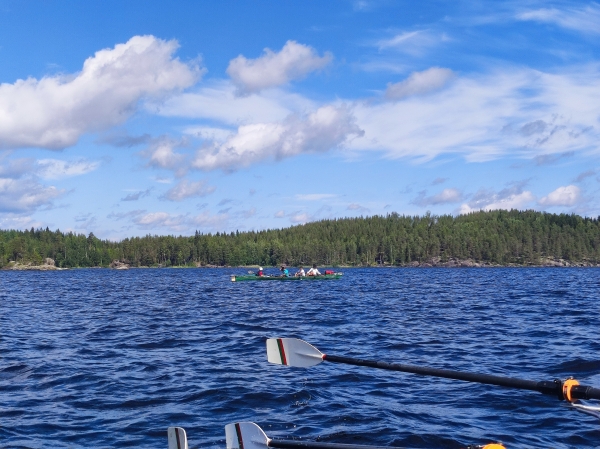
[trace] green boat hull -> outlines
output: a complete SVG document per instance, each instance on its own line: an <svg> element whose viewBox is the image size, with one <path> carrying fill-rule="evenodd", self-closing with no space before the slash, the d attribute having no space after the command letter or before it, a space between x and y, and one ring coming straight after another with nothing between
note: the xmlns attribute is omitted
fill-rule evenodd
<svg viewBox="0 0 600 449"><path fill-rule="evenodd" d="M342 273L335 273L335 274L315 276L296 277L294 276L287 277L281 276L267 276L245 275L239 276L231 275L231 282L248 281L313 281L317 280L338 279L342 278Z"/></svg>

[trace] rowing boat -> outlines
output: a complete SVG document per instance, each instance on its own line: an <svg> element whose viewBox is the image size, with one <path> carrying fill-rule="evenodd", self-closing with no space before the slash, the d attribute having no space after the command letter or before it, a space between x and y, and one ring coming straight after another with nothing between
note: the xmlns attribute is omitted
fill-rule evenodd
<svg viewBox="0 0 600 449"><path fill-rule="evenodd" d="M240 275L242 276L231 275L231 282L246 281L312 281L317 280L340 279L344 273L338 272L333 274L320 275L316 276L292 276L288 277L282 276L272 276Z"/></svg>

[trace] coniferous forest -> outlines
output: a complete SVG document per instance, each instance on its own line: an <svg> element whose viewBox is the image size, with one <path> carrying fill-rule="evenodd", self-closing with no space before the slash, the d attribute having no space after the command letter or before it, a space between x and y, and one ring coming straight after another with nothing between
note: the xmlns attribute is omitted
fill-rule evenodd
<svg viewBox="0 0 600 449"><path fill-rule="evenodd" d="M549 260L563 260L575 264L595 265L600 263L600 220L570 214L552 214L533 211L499 210L457 216L447 215L404 216L394 213L384 216L324 220L282 229L258 231L205 234L196 232L195 236L151 236L127 238L119 242L98 239L91 233L87 235L41 229L0 231L0 266L7 268L15 263L38 265L46 258L53 259L57 267L107 267L116 260L134 267L277 265L283 263L293 266L316 263L323 266L425 265L429 262L440 263L451 260L469 260L490 265L540 265Z"/></svg>

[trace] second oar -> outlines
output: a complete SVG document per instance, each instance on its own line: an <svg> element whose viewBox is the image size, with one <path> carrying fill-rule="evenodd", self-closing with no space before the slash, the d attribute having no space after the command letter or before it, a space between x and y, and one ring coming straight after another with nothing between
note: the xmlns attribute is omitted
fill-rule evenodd
<svg viewBox="0 0 600 449"><path fill-rule="evenodd" d="M346 444L314 442L301 440L276 440L268 438L262 429L257 424L250 422L239 422L230 424L225 427L227 449L264 449L268 448L289 449L401 449L384 446L377 446ZM467 449L505 449L504 446L498 443L493 443L485 445L470 445Z"/></svg>

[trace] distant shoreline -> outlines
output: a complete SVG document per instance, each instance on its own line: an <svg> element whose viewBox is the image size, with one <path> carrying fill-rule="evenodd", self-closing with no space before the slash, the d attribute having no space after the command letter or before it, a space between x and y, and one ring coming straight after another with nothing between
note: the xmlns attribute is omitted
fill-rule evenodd
<svg viewBox="0 0 600 449"><path fill-rule="evenodd" d="M363 268L589 268L600 267L600 264L596 264L586 261L569 261L562 259L541 259L539 264L518 264L514 263L506 264L498 264L482 261L451 259L447 261L442 261L438 257L427 261L419 262L415 261L407 264L399 265L384 264L380 265L331 265L331 267L344 269ZM12 261L0 269L4 271L57 271L87 269L127 270L132 269L198 269L258 269L258 265L231 266L205 265L198 264L194 266L185 265L181 266L131 266L126 263L118 261L113 261L110 266L100 267L75 267L67 268L57 267L52 263L46 263L39 265L28 263L23 264ZM278 265L265 267L276 269ZM321 265L325 267L329 265Z"/></svg>
<svg viewBox="0 0 600 449"><path fill-rule="evenodd" d="M299 264L337 267L352 266L453 267L600 266L600 219L561 214L551 214L532 211L500 210L455 216L406 216L395 213L379 216L325 220L279 229L209 234L196 232L194 236L150 236L130 238L117 242L98 239L93 233L86 235L40 229L0 231L0 266L19 269L16 262L27 266L54 265L58 267L108 267L125 270L130 267L217 266L276 266L282 263L295 267ZM52 263L44 264L48 258Z"/></svg>

